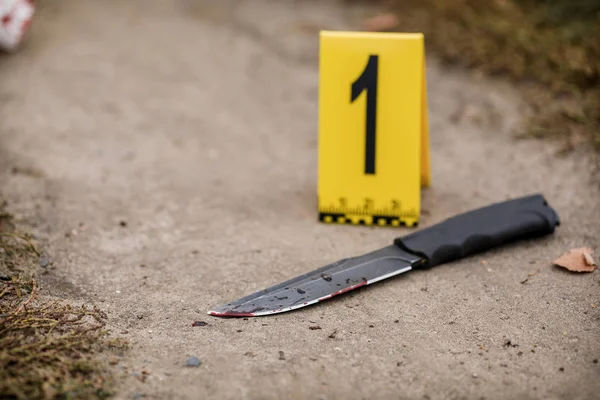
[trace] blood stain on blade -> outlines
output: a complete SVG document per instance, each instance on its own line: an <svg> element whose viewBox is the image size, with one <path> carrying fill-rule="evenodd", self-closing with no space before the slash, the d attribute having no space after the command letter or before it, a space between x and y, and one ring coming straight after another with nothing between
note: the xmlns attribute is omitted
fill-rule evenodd
<svg viewBox="0 0 600 400"><path fill-rule="evenodd" d="M319 301L323 301L331 298L338 295L345 293L363 286L365 286L368 284L366 279L364 277L362 282L352 286L343 289L332 293L332 294L327 295L322 297L317 300Z"/></svg>
<svg viewBox="0 0 600 400"><path fill-rule="evenodd" d="M305 297L301 297L301 298L297 300L289 306L293 306L303 301L304 299L305 301Z"/></svg>

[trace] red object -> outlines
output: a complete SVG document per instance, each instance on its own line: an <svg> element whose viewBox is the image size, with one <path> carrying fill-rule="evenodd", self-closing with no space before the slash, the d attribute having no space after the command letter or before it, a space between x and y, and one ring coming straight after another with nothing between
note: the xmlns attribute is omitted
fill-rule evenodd
<svg viewBox="0 0 600 400"><path fill-rule="evenodd" d="M0 0L0 48L8 51L12 51L19 47L31 25L31 20L35 11L35 5L33 0Z"/></svg>

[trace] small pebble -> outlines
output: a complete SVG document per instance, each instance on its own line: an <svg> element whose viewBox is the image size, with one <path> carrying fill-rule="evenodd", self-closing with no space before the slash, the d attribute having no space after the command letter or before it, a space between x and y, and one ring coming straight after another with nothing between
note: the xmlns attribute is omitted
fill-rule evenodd
<svg viewBox="0 0 600 400"><path fill-rule="evenodd" d="M594 359L593 362L594 364L598 364L598 359Z"/></svg>
<svg viewBox="0 0 600 400"><path fill-rule="evenodd" d="M560 372L564 372L564 367L560 367L559 370Z"/></svg>
<svg viewBox="0 0 600 400"><path fill-rule="evenodd" d="M478 376L478 374L476 373L474 373L472 374L473 378L477 378Z"/></svg>
<svg viewBox="0 0 600 400"><path fill-rule="evenodd" d="M44 255L42 255L39 260L40 267L46 268L50 263L49 258Z"/></svg>
<svg viewBox="0 0 600 400"><path fill-rule="evenodd" d="M121 220L119 223L120 226L123 227L127 227L128 224L127 223L125 220Z"/></svg>
<svg viewBox="0 0 600 400"><path fill-rule="evenodd" d="M201 361L196 357L195 356L191 356L186 360L185 365L187 367L197 367L201 365Z"/></svg>
<svg viewBox="0 0 600 400"><path fill-rule="evenodd" d="M192 324L193 327L201 327L209 325L207 322L201 321L194 321Z"/></svg>
<svg viewBox="0 0 600 400"><path fill-rule="evenodd" d="M285 360L285 355L283 351L279 351L279 360Z"/></svg>

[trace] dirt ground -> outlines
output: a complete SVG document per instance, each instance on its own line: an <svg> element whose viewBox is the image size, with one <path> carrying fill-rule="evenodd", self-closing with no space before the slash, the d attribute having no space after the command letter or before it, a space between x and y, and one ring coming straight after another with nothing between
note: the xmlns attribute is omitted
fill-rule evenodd
<svg viewBox="0 0 600 400"><path fill-rule="evenodd" d="M28 45L14 55L0 57L0 187L13 214L39 238L54 262L42 281L48 293L94 304L107 311L112 331L130 340L133 349L117 368L128 367L118 399L200 399L593 399L600 391L600 273L572 275L549 264L570 247L590 246L600 258L600 187L594 154L583 149L559 158L559 148L550 142L514 138L527 111L514 88L469 73L444 69L430 57L427 70L431 141L432 187L422 192L425 211L421 226L430 225L454 214L511 197L542 192L559 213L562 223L554 236L518 244L427 271L413 272L296 312L255 319L219 319L206 315L207 309L333 261L382 247L411 230L318 224L316 204L318 29L360 29L360 20L374 10L319 1L91 1L59 0L44 4L33 25ZM197 369L183 366L190 355L203 361ZM191 327L194 320L208 321L209 326ZM143 369L150 373L144 383L138 377Z"/></svg>

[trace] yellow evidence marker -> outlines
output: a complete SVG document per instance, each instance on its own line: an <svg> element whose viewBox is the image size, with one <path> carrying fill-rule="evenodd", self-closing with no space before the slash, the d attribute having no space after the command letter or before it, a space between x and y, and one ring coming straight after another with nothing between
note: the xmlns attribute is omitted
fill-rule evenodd
<svg viewBox="0 0 600 400"><path fill-rule="evenodd" d="M419 222L421 189L430 185L429 147L425 67L424 38L421 33L389 33L320 31L318 178L318 204L319 220L326 223L359 224L385 226L416 226Z"/></svg>

